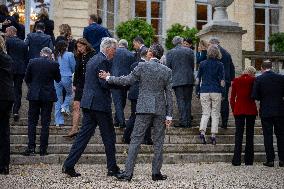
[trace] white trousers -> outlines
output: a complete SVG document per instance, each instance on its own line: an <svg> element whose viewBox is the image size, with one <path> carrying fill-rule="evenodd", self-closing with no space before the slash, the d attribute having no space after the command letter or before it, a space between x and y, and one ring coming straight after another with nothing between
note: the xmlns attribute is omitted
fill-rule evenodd
<svg viewBox="0 0 284 189"><path fill-rule="evenodd" d="M199 130L202 131L206 132L207 125L210 117L210 115L212 119L211 132L213 134L217 134L218 132L218 126L219 122L220 114L221 103L222 97L221 93L200 93L200 99L202 107L202 116Z"/></svg>

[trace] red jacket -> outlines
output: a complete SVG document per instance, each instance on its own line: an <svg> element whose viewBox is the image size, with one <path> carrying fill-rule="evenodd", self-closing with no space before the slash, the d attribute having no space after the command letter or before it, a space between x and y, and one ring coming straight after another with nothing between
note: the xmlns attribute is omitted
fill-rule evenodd
<svg viewBox="0 0 284 189"><path fill-rule="evenodd" d="M234 79L233 81L231 95L230 102L232 110L234 115L257 115L258 113L255 101L251 97L253 86L255 79L256 78L247 74L244 74L239 77Z"/></svg>

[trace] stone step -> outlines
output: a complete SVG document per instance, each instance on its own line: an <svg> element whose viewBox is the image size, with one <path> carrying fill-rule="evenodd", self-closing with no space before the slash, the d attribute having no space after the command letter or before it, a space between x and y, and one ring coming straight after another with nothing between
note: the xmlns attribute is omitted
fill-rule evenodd
<svg viewBox="0 0 284 189"><path fill-rule="evenodd" d="M10 123L12 127L13 126L26 126L28 125L28 121L27 118L22 118L24 119L21 119L17 122L15 122L11 119ZM200 119L197 119L197 118L193 120L192 123L193 126L199 126L200 122ZM235 126L235 122L234 119L229 119L228 124L228 126ZM65 125L67 126L71 126L72 124L70 117L69 119L65 121ZM255 124L256 127L260 127L261 125L261 121L258 119ZM176 119L173 120L174 125L178 125L179 121ZM54 122L51 122L51 126L54 125ZM40 119L38 124L40 125ZM81 121L79 124L81 125Z"/></svg>
<svg viewBox="0 0 284 189"><path fill-rule="evenodd" d="M164 140L165 144L200 144L200 140L198 135L166 135ZM67 138L63 137L63 135L50 135L49 138L49 144L69 144L73 143L74 140ZM234 144L235 135L217 135L217 144ZM10 140L11 144L27 144L28 140L28 136L26 135L11 135ZM89 145L90 144L102 144L102 140L100 136L96 135L90 139ZM261 135L255 135L254 138L254 143L257 144L263 144L263 136ZM116 138L116 143L120 144L124 142L122 140L122 135L117 135ZM36 143L39 144L39 140L40 136L38 134L36 137ZM207 136L207 140L209 141L209 136ZM276 138L273 139L276 141ZM244 136L244 140L245 142L245 138Z"/></svg>
<svg viewBox="0 0 284 189"><path fill-rule="evenodd" d="M198 135L199 133L199 127L185 128L175 128L173 127L166 130L166 135ZM66 135L69 131L71 127L69 126L65 126L58 128L59 127L50 126L49 131L50 135ZM11 125L10 130L11 135L24 135L28 133L28 127L26 126L12 126ZM229 127L226 129L219 128L219 132L218 135L234 135L235 133L235 127ZM123 135L124 129L119 128L115 128L116 135ZM262 133L262 128L258 127L255 127L255 134L257 135L261 135ZM41 128L42 127L38 126L36 131L39 133ZM97 129L95 135L99 135L99 129ZM210 128L207 128L208 133L210 133Z"/></svg>
<svg viewBox="0 0 284 189"><path fill-rule="evenodd" d="M164 155L164 163L169 164L186 163L209 162L231 162L234 153L206 153L206 155L203 153L168 153ZM47 164L62 164L66 158L68 154L53 154L46 156L42 157L38 155L28 157L17 154L13 154L11 157L11 164L38 164L42 163ZM78 163L91 164L106 164L106 158L105 154L83 154ZM151 163L153 154L139 154L136 163ZM257 162L265 161L265 153L255 153L254 161ZM118 164L124 164L127 156L126 154L116 154Z"/></svg>
<svg viewBox="0 0 284 189"><path fill-rule="evenodd" d="M220 153L229 152L233 153L234 149L234 144L221 144L213 145L209 144L205 145L201 144L165 144L163 150L164 148L164 153L204 153L204 155L207 155L207 153ZM68 154L70 151L72 144L52 144L48 146L48 153L51 154ZM89 154L103 154L105 153L105 149L103 145L99 144L88 144L84 152L84 153ZM26 150L27 146L26 144L12 144L11 147L11 153L14 154L20 154ZM128 145L124 144L117 144L116 147L116 153L123 154L127 153L128 149ZM153 146L145 145L141 145L140 153L143 154L153 153ZM262 144L254 144L254 148L255 152L264 152L264 145ZM245 149L245 145L243 143L243 150ZM37 148L36 151L39 151L39 148ZM276 148L276 143L275 146Z"/></svg>

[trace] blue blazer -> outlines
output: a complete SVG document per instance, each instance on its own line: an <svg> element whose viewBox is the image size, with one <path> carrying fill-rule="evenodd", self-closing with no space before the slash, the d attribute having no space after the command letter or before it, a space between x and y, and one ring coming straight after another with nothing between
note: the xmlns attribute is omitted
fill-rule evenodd
<svg viewBox="0 0 284 189"><path fill-rule="evenodd" d="M59 82L60 82L61 78L59 67L58 63L49 59L45 57L42 57L38 58L32 59L28 65L25 78L25 82L27 83L28 87L28 89L27 100L32 101L50 101L54 102L57 101L57 97L56 92L54 86L54 81Z"/></svg>
<svg viewBox="0 0 284 189"><path fill-rule="evenodd" d="M125 76L129 74L131 70L130 68L131 64L132 64L135 62L135 58L133 53L131 53L128 49L124 48L117 48L115 55L112 62L111 73L112 76L116 76L117 77L125 75L123 76Z"/></svg>
<svg viewBox="0 0 284 189"><path fill-rule="evenodd" d="M269 71L265 72L256 78L253 89L252 97L256 100L260 101L260 117L265 117L284 116L284 76L282 75L277 74L271 71Z"/></svg>
<svg viewBox="0 0 284 189"><path fill-rule="evenodd" d="M100 52L90 59L87 65L86 69L85 82L83 91L83 95L81 101L81 108L83 108L96 111L106 112L110 113L111 111L111 95L108 84L107 84L106 80L100 79L98 75L100 72L100 70L105 70L103 71L110 72L111 67L109 62L104 54Z"/></svg>
<svg viewBox="0 0 284 189"><path fill-rule="evenodd" d="M53 50L53 44L52 40L50 36L45 34L42 32L34 32L36 33L31 33L27 35L27 37L25 41L26 44L29 48L28 58L31 59L40 57L40 52L44 47L48 47Z"/></svg>
<svg viewBox="0 0 284 189"><path fill-rule="evenodd" d="M8 37L6 40L6 44L7 52L12 58L14 62L12 66L13 72L15 74L22 74L24 75L25 73L28 61L28 48L24 41L16 37Z"/></svg>
<svg viewBox="0 0 284 189"><path fill-rule="evenodd" d="M232 84L230 83L233 81L235 77L235 69L234 65L232 61L231 55L223 48L220 45L219 47L220 51L222 55L222 57L220 61L222 62L224 66L225 78L226 83Z"/></svg>
<svg viewBox="0 0 284 189"><path fill-rule="evenodd" d="M87 27L85 27L83 32L83 36L92 46L96 51L96 53L100 52L100 47L101 41L103 37L111 37L111 36L107 29L96 23L92 23Z"/></svg>

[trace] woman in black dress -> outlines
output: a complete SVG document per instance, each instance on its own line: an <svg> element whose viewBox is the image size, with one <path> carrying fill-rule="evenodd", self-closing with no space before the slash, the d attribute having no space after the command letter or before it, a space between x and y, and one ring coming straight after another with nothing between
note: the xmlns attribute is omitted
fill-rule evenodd
<svg viewBox="0 0 284 189"><path fill-rule="evenodd" d="M77 64L76 65L73 83L73 91L75 92L73 108L73 124L71 129L67 136L68 137L73 137L77 135L79 129L78 128L80 117L80 102L83 94L83 90L85 81L86 66L89 60L96 54L94 49L92 47L87 41L86 39L82 38L81 38L76 41L75 48L75 52Z"/></svg>
<svg viewBox="0 0 284 189"><path fill-rule="evenodd" d="M12 67L13 61L9 55L7 55L6 50L4 38L0 36L0 90L1 88L0 97L0 174L5 174L5 175L9 174L10 152L10 135L9 120L14 98L13 78L12 73Z"/></svg>

